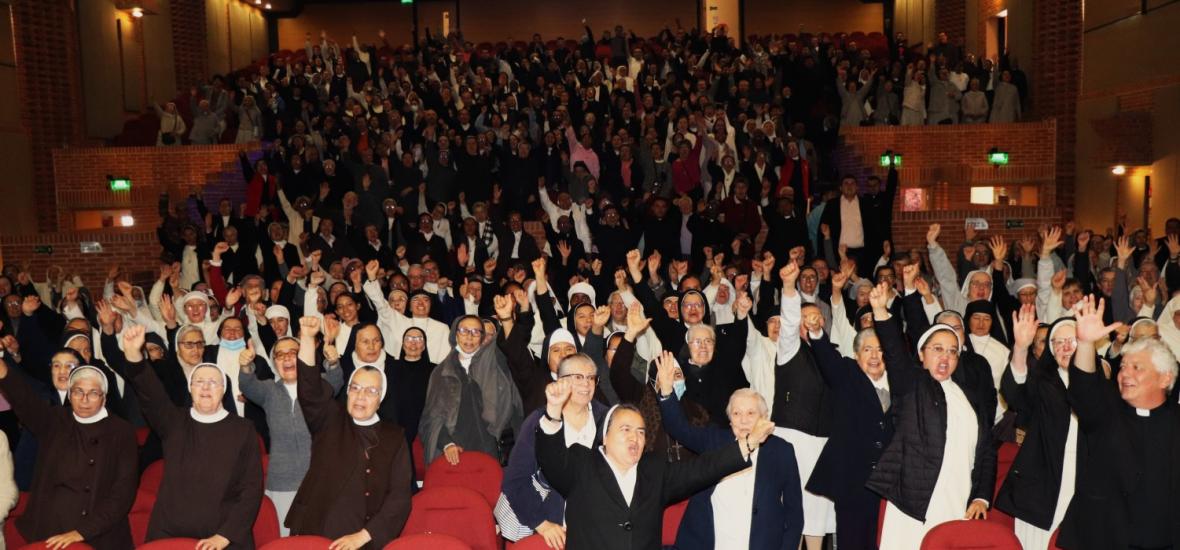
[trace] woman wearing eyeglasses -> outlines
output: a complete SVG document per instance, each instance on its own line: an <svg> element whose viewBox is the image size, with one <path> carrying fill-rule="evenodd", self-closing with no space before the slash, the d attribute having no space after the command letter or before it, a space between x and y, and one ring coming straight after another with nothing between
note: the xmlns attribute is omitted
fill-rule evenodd
<svg viewBox="0 0 1180 550"><path fill-rule="evenodd" d="M429 360L426 331L418 327L408 327L403 334L399 358L392 362L391 384L395 395L398 422L406 433L406 439L411 442L417 437L419 424L426 401L426 397L430 376L436 365Z"/></svg>
<svg viewBox="0 0 1180 550"><path fill-rule="evenodd" d="M69 408L53 406L42 399L23 376L13 374L4 360L0 360L0 389L27 430L37 438L42 459L36 465L29 501L25 513L15 521L17 528L28 541L45 540L49 548L60 548L75 542L85 542L100 550L129 548L133 546L127 515L135 498L138 477L136 440L132 426L122 419L107 412L105 405L109 384L105 373L93 366L80 366L70 369L67 378L67 396ZM3 502L1 508L6 510L11 503Z"/></svg>
<svg viewBox="0 0 1180 550"><path fill-rule="evenodd" d="M144 356L144 326L138 325L125 329L123 335L127 371L146 418L162 441L165 471L148 527L146 541L183 536L198 539L197 550L251 549L255 547L252 529L263 495L261 460L257 434L251 422L230 413L222 402L227 391L228 377L215 363L199 363L187 373L191 407L179 407L173 404L149 359Z"/></svg>
<svg viewBox="0 0 1180 550"><path fill-rule="evenodd" d="M906 369L916 374L908 387L891 388L895 397L895 433L865 486L887 500L880 546L882 550L909 550L919 547L927 532L939 524L958 519L986 519L989 502L993 494L996 468L996 455L990 439L991 411L985 411L984 398L975 387L966 384L956 375L962 345L958 333L950 326L935 323L917 341L918 361L914 360L906 347L898 323L887 309L888 286L880 284L870 294L875 327L889 370Z"/></svg>
<svg viewBox="0 0 1180 550"><path fill-rule="evenodd" d="M384 371L371 366L361 366L352 372L345 387L347 401L343 404L333 398L334 387L322 377L315 361L316 337L321 321L314 317L301 317L300 322L300 341L298 346L297 387L298 404L311 436L310 464L284 522L293 535L318 535L333 539L332 550L380 549L400 534L410 512L412 473L409 448L401 428L395 422L381 417L379 407L390 386Z"/></svg>
<svg viewBox="0 0 1180 550"><path fill-rule="evenodd" d="M431 374L419 433L423 444L426 464L443 454L450 464L458 464L460 454L465 450L481 451L499 459L501 436L520 425L522 414L521 396L511 376L504 356L494 341L495 334L487 334L482 320L470 314L454 319L450 339L453 349ZM494 337L489 343L485 335Z"/></svg>
<svg viewBox="0 0 1180 550"><path fill-rule="evenodd" d="M550 548L560 548L565 539L564 517L565 499L553 489L539 470L535 449L535 433L544 412L544 405L540 405L524 421L504 474L501 495L495 509L495 515L503 536L513 542L535 533L541 534ZM570 398L563 407L565 443L567 447L581 445L589 449L595 449L601 444L603 420L609 408L594 398L597 382L597 367L594 360L587 355L570 351L560 357L554 366L553 379L569 379L572 389ZM498 307L502 297L496 297ZM572 347L573 343L561 342Z"/></svg>
<svg viewBox="0 0 1180 550"><path fill-rule="evenodd" d="M265 493L275 504L279 519L281 536L289 536L289 529L282 525L310 464L311 437L301 409L297 405L297 357L301 341L288 335L279 338L271 348L271 361L278 375L275 380L259 380L255 374L255 351L251 342L238 356L240 367L238 380L243 396L263 410L270 434L270 446ZM338 392L343 384L342 372L339 366L339 358L328 354L325 358L324 379L331 385L334 393Z"/></svg>

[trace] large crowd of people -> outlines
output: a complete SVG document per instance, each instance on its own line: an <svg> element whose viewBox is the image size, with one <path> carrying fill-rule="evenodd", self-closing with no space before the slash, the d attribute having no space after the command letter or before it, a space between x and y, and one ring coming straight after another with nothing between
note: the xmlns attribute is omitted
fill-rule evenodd
<svg viewBox="0 0 1180 550"><path fill-rule="evenodd" d="M1180 453L1176 379L1180 340L1180 219L1169 219L1162 237L1123 225L1105 233L1063 222L1012 240L967 229L966 243L942 243L938 224L930 226L924 248L896 249L890 232L899 176L837 178L807 135L830 126L823 99L839 88L844 124L978 122L1019 116L1019 82L941 42L917 60L902 46L889 66L827 41L734 48L722 28L710 34L668 30L647 50L619 27L604 36L610 59L595 62L595 42L550 52L536 37L526 51L481 59L456 41L427 39L421 52L382 59L375 48L309 44L306 64L276 64L226 87L215 79L197 109L244 112L237 140L267 142L262 159L242 155L245 199L207 204L200 194L161 212L159 277L139 282L114 265L105 281L85 281L57 267L42 278L11 264L0 278L0 423L12 447L12 475L0 455L0 506L29 491L18 532L56 549L81 540L101 550L131 548L128 518L141 470L161 458L167 464L145 537L194 537L200 550L254 548L251 526L264 494L275 504L284 535L321 535L337 549L379 549L398 537L412 510L415 460L458 465L478 451L505 468L493 514L503 537L514 542L536 534L551 548L658 548L665 505L689 499L677 538L679 548L820 548L831 534L841 549L914 549L937 524L1005 511L1025 549L1045 549L1055 531L1062 549L1180 548ZM997 445L1021 442L1014 466L996 494ZM960 74L991 74L984 86L973 75L959 103ZM525 230L525 221L540 221L542 238ZM216 131L214 118L192 126ZM134 428L151 429L141 444Z"/></svg>

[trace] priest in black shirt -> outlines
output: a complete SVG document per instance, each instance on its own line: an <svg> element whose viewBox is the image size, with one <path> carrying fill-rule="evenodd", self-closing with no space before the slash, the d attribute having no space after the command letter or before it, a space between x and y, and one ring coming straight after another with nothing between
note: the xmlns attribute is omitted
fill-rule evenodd
<svg viewBox="0 0 1180 550"><path fill-rule="evenodd" d="M1080 429L1088 435L1088 459L1080 466L1076 492L1061 526L1058 546L1072 550L1106 549L1159 550L1180 548L1180 468L1175 464L1180 457L1180 409L1167 398L1177 376L1177 360L1164 344L1154 339L1139 340L1125 347L1116 380L1108 380L1098 368L1095 344L1122 323L1106 325L1103 321L1104 302L1091 296L1084 299L1077 314L1077 346L1070 374L1069 399L1077 415Z"/></svg>

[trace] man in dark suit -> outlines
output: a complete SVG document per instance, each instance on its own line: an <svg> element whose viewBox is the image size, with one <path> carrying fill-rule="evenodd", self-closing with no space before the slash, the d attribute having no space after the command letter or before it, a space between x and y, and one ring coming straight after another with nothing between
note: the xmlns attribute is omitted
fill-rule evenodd
<svg viewBox="0 0 1180 550"><path fill-rule="evenodd" d="M321 251L322 255L320 262L322 266L328 266L344 257L352 256L351 244L345 239L335 235L333 218L322 218L320 222L316 235L310 238L308 245L311 251Z"/></svg>
<svg viewBox="0 0 1180 550"><path fill-rule="evenodd" d="M1087 460L1079 470L1076 492L1060 528L1059 547L1082 550L1114 548L1180 548L1180 470L1175 461L1180 454L1180 411L1167 397L1177 378L1176 359L1163 342L1149 338L1141 339L1123 348L1117 385L1106 379L1097 363L1096 342L1106 338L1118 324L1106 325L1103 320L1104 303L1095 304L1093 297L1086 297L1076 317L1077 346L1069 373L1068 399L1078 417L1078 429L1087 435Z"/></svg>
<svg viewBox="0 0 1180 550"><path fill-rule="evenodd" d="M837 249L842 245L846 246L848 256L856 260L858 274L862 277L872 276L873 267L881 254L883 239L888 233L888 228L880 225L891 219L892 195L896 193L897 181L896 169L890 168L889 181L883 196L879 197L875 194L863 197L858 194L858 183L854 176L845 176L840 183L840 196L827 201L820 222L829 226L833 249Z"/></svg>
<svg viewBox="0 0 1180 550"><path fill-rule="evenodd" d="M727 475L750 466L749 455L761 445L773 431L773 424L764 419L760 420L748 436L691 460L670 463L653 453L644 454L645 428L644 418L635 406L627 404L615 406L606 416L602 451L592 451L580 446L566 447L562 427L562 410L574 387L567 377L547 386L545 413L539 424L536 443L538 464L551 486L566 497L567 548L574 550L594 548L629 548L639 550L660 549L663 511L666 505L682 499L715 483ZM564 360L593 362L588 356L577 354Z"/></svg>
<svg viewBox="0 0 1180 550"><path fill-rule="evenodd" d="M418 231L406 236L406 242L407 252L406 257L411 264L421 263L423 257L428 255L437 261L442 262L447 258L447 246L445 240L433 231L433 217L427 213L419 214Z"/></svg>
<svg viewBox="0 0 1180 550"><path fill-rule="evenodd" d="M371 260L377 260L382 268L389 270L397 265L397 260L393 250L381 240L379 231L376 225L369 224L365 226L364 231L365 238L363 243L355 245L358 256L362 261L367 262Z"/></svg>
<svg viewBox="0 0 1180 550"><path fill-rule="evenodd" d="M522 216L518 211L509 212L506 229L500 229L497 239L500 251L499 255L500 263L505 269L516 263L529 264L540 256L540 251L533 236L524 230Z"/></svg>

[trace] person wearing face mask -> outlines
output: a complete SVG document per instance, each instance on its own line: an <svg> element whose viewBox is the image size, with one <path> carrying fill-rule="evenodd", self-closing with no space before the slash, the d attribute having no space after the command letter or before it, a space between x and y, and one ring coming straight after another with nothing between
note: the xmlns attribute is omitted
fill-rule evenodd
<svg viewBox="0 0 1180 550"><path fill-rule="evenodd" d="M476 450L502 459L501 438L509 431L520 425L522 414L521 397L498 346L493 345L499 334L488 334L484 324L478 317L467 315L453 320L450 340L453 349L431 374L419 431L427 465L442 454L450 464L458 464L460 454L465 450Z"/></svg>
<svg viewBox="0 0 1180 550"><path fill-rule="evenodd" d="M144 414L163 442L163 453L167 466L149 522L145 541L177 537L198 538L197 550L233 550L254 548L252 527L263 496L262 468L257 434L248 420L233 416L223 405L228 376L214 363L199 363L187 375L191 407L179 407L173 404L156 374L154 364L143 356L144 332L143 326L134 326L124 330L123 339L129 380L138 396Z"/></svg>
<svg viewBox="0 0 1180 550"><path fill-rule="evenodd" d="M523 421L520 438L516 442L504 473L501 495L495 507L495 515L504 537L515 542L534 533L540 534L551 548L560 548L565 542L565 498L549 485L537 464L535 432L545 409L543 405L535 410ZM584 354L570 353L563 356L555 366L553 377L547 377L546 386L554 380L570 380L572 387L570 398L563 407L565 446L580 445L590 450L601 444L603 421L608 407L593 399L597 379L597 368L593 359Z"/></svg>
<svg viewBox="0 0 1180 550"><path fill-rule="evenodd" d="M978 390L954 378L962 345L959 334L951 327L939 324L932 325L917 341L918 361L914 360L904 343L898 323L887 309L888 286L883 283L873 289L869 299L873 308L874 328L884 349L885 362L892 369L912 372L912 380L907 386L890 389L898 398L895 435L884 451L865 486L887 500L880 545L881 550L912 549L918 546L929 530L944 522L962 519L985 519L995 485L996 452L990 438L991 412L981 407L983 398Z"/></svg>
<svg viewBox="0 0 1180 550"><path fill-rule="evenodd" d="M768 550L794 547L803 530L803 512L799 478L792 445L779 438L771 437L757 450L750 454L751 467L730 475L691 498L676 538L676 547L687 550L737 547ZM760 422L770 424L768 406L758 393L748 388L739 389L732 394L726 407L730 428L691 426L676 403L672 355L666 352L656 360L661 412L665 430L692 450L700 453L725 447L735 438L741 442L751 434Z"/></svg>
<svg viewBox="0 0 1180 550"><path fill-rule="evenodd" d="M310 462L311 438L301 408L297 406L297 357L300 347L299 340L291 336L282 336L272 348L271 361L278 375L273 382L259 380L255 374L254 349L252 343L240 353L238 383L244 397L264 410L270 438L269 460L266 475L265 493L275 505L278 514L281 536L289 536L290 530L283 524ZM337 357L327 356L325 360L325 370L322 376L337 393L344 384Z"/></svg>
<svg viewBox="0 0 1180 550"><path fill-rule="evenodd" d="M26 510L16 521L16 527L27 541L46 541L49 548L59 548L75 542L84 542L99 550L114 550L132 547L132 541L127 515L135 498L138 475L135 434L131 424L107 412L105 398L110 386L106 374L93 366L84 365L70 370L67 379L68 407L58 407L45 402L22 375L14 375L9 364L0 358L0 390L9 401L25 429L37 439L42 458L37 464ZM12 503L0 502L5 510Z"/></svg>
<svg viewBox="0 0 1180 550"><path fill-rule="evenodd" d="M659 548L664 506L699 492L730 474L752 466L751 457L773 432L773 423L761 418L745 437L725 443L695 459L670 464L657 454L645 453L646 426L642 415L634 405L625 404L611 407L604 420L603 444L595 451L576 445L567 448L563 434L565 404L569 401L574 385L568 378L552 382L546 391L547 405L536 431L537 460L541 470L552 487L567 497L565 521L567 526L566 547L571 549L590 548L623 548L650 549Z"/></svg>
<svg viewBox="0 0 1180 550"><path fill-rule="evenodd" d="M311 436L310 465L284 523L294 535L319 535L333 540L331 548L339 550L380 549L399 535L410 513L412 472L409 446L401 429L395 422L382 418L377 410L390 387L385 372L365 365L352 372L346 386L347 402L343 404L333 398L334 390L330 383L321 377L316 361L316 337L321 321L313 317L301 317L297 375L298 404Z"/></svg>
<svg viewBox="0 0 1180 550"><path fill-rule="evenodd" d="M1036 330L1035 304L1022 306L1013 323L1015 340L1010 365L1003 375L1000 391L1011 409L1020 411L1028 417L1026 437L997 496L995 506L1015 517L1015 532L1023 548L1030 550L1043 550L1049 548L1049 540L1063 519L1074 494L1079 463L1078 450L1087 448L1085 441L1086 434L1079 431L1077 415L1073 412L1069 401L1070 367L1076 347L1076 322L1071 318L1058 319L1050 330L1052 351L1030 365L1029 353Z"/></svg>

